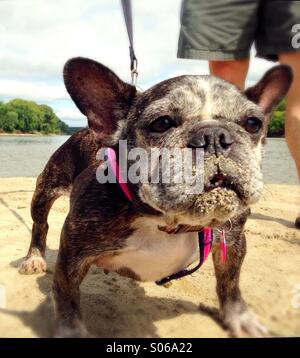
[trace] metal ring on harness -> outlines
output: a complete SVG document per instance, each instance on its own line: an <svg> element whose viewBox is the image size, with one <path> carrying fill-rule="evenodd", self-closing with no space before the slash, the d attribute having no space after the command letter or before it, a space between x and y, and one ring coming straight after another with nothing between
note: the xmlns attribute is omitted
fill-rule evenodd
<svg viewBox="0 0 300 358"><path fill-rule="evenodd" d="M230 224L230 227L228 231L226 231L226 233L232 232L231 231L233 227L233 225L231 219L228 220ZM225 229L217 229L218 232L221 233L222 233L223 230L225 231Z"/></svg>

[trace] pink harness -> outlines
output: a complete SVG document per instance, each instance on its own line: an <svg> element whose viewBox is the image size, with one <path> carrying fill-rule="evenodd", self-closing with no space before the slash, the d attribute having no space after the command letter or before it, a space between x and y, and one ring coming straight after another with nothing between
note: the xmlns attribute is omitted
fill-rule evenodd
<svg viewBox="0 0 300 358"><path fill-rule="evenodd" d="M156 281L156 284L163 285L173 280L178 279L193 273L201 267L208 257L211 250L213 239L213 230L209 227L203 227L198 233L198 238L200 257L199 263L194 268L190 269L184 269L178 272L165 277L158 281ZM109 164L114 174L121 189L129 201L132 201L132 196L125 181L124 180L120 172L118 163L116 159L116 155L114 149L110 148L107 148L106 152ZM227 257L227 249L225 236L225 232L223 229L221 232L220 247L220 258L223 265L226 261Z"/></svg>

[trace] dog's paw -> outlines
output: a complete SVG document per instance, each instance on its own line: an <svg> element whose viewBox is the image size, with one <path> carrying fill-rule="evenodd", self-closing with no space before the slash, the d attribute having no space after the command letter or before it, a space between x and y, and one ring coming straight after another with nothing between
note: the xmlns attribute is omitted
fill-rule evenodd
<svg viewBox="0 0 300 358"><path fill-rule="evenodd" d="M254 313L247 309L244 311L239 313L235 312L231 312L224 317L224 323L233 337L261 337L265 336L268 332L267 328L263 325L260 322Z"/></svg>
<svg viewBox="0 0 300 358"><path fill-rule="evenodd" d="M19 273L22 274L29 274L27 275L33 274L42 273L46 271L47 269L47 264L44 258L40 256L30 256L28 259L27 257L23 263L22 263L20 268L19 269Z"/></svg>

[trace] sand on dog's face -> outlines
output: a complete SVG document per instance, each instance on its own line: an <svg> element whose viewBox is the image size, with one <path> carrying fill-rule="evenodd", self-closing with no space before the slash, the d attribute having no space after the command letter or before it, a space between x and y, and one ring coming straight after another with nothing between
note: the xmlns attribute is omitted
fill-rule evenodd
<svg viewBox="0 0 300 358"><path fill-rule="evenodd" d="M216 309L218 305L215 289L215 279L211 258L202 269L194 274L176 282L169 288L160 287L152 283L139 283L112 273L105 275L101 269L94 269L88 274L81 287L82 295L81 302L83 315L88 328L94 335L102 337L227 337L226 332L206 313L211 308ZM300 233L293 228L292 220L298 213L300 198L300 189L294 185L268 185L259 204L254 206L246 231L248 246L247 254L242 268L241 287L245 299L256 312L273 336L300 336ZM46 275L26 276L18 274L18 268L27 251L30 238L31 221L29 207L36 179L24 178L9 179L0 179L0 286L6 291L6 308L0 310L0 337L50 337L54 328L54 319L52 302L50 298L53 274L59 241L60 230L68 210L68 198L62 197L54 205L49 218L49 236L46 257L50 271Z"/></svg>

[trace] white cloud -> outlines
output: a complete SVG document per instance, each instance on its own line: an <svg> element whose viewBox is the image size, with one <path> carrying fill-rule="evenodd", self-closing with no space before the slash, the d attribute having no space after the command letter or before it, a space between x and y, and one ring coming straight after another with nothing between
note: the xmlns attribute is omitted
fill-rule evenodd
<svg viewBox="0 0 300 358"><path fill-rule="evenodd" d="M60 118L64 118L77 120L81 120L85 118L75 107L75 109L71 108L64 108L56 111L56 113Z"/></svg>
<svg viewBox="0 0 300 358"><path fill-rule="evenodd" d="M0 79L0 98L11 98L15 97L22 98L30 100L34 100L47 102L55 100L67 99L68 96L64 87L62 84L56 85L50 85L46 83L42 82L33 82L21 80L13 79L6 80Z"/></svg>
<svg viewBox="0 0 300 358"><path fill-rule="evenodd" d="M55 111L57 115L61 120L65 121L68 125L73 126L86 126L87 124L87 120L85 116L74 106L75 107L68 108L64 108L58 109Z"/></svg>

